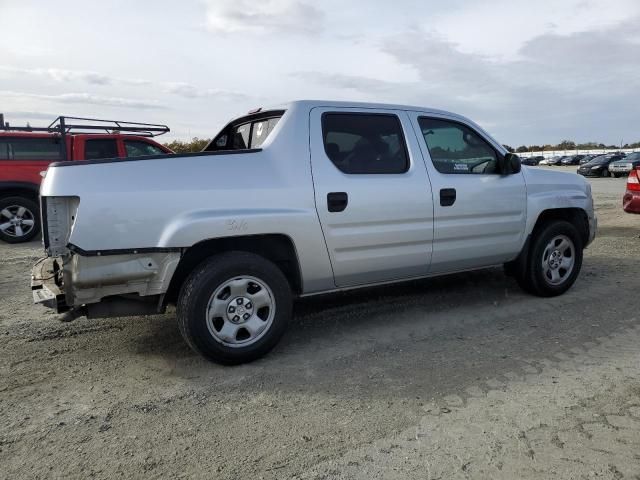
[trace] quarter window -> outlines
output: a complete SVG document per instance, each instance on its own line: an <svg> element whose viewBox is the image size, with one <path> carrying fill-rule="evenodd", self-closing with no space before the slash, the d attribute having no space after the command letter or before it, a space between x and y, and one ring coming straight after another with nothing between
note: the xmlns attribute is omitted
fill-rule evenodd
<svg viewBox="0 0 640 480"><path fill-rule="evenodd" d="M109 158L114 158L118 157L117 144L115 139L92 139L86 140L85 149L85 159L87 160Z"/></svg>
<svg viewBox="0 0 640 480"><path fill-rule="evenodd" d="M233 150L242 149L249 149L249 142L251 127L251 123L247 123L237 127L233 134Z"/></svg>
<svg viewBox="0 0 640 480"><path fill-rule="evenodd" d="M328 157L339 170L348 174L395 174L407 172L409 165L402 128L397 115L382 114L325 113L322 118L323 138L325 152Z"/></svg>
<svg viewBox="0 0 640 480"><path fill-rule="evenodd" d="M6 139L7 143L5 148L0 142L0 157L4 154L7 158L16 160L56 161L61 160L61 150L59 137L47 137L45 138L14 138Z"/></svg>
<svg viewBox="0 0 640 480"><path fill-rule="evenodd" d="M9 143L5 140L1 138L0 139L0 160L8 160L10 159L9 152Z"/></svg>
<svg viewBox="0 0 640 480"><path fill-rule="evenodd" d="M433 164L437 171L447 174L493 174L498 173L497 162L497 153L482 137L465 125L455 122L446 120L422 117L419 121L420 128L428 148Z"/></svg>

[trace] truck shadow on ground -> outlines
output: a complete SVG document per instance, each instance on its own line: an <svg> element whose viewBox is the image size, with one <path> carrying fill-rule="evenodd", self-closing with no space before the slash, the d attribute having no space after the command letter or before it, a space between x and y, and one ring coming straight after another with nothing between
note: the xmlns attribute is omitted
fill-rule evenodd
<svg viewBox="0 0 640 480"><path fill-rule="evenodd" d="M603 293L601 277L586 275L565 295L551 299L542 299L522 293L514 281L503 274L501 269L491 269L303 299L296 303L294 319L280 344L266 357L250 364L234 367L222 367L200 358L184 345L171 315L151 324L146 334L130 340L138 355L161 355L173 365L173 375L189 378L195 388L224 381L227 388L236 382L244 387L258 381L256 392L274 389L294 392L303 387L305 391L356 397L366 391L382 398L414 398L427 392L443 391L462 394L465 387L483 380L539 370L544 362L557 360L574 350L634 324L635 307L629 303L613 306L605 317L597 313ZM605 258L590 259L587 270L606 271Z"/></svg>

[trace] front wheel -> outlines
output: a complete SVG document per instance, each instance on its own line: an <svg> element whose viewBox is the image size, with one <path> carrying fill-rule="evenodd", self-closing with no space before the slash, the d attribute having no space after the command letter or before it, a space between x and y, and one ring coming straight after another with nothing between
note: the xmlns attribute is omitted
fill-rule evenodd
<svg viewBox="0 0 640 480"><path fill-rule="evenodd" d="M40 230L38 205L32 200L25 197L16 196L14 197L7 197L0 199L0 239L8 243L18 243L30 241L38 234Z"/></svg>
<svg viewBox="0 0 640 480"><path fill-rule="evenodd" d="M610 173L608 169L606 167L602 172L601 176L604 177L609 177L610 175Z"/></svg>
<svg viewBox="0 0 640 480"><path fill-rule="evenodd" d="M271 262L260 256L246 252L229 252L213 256L198 266L187 279L181 290L177 305L177 319L182 336L192 349L210 360L224 364L237 364L252 361L264 355L272 349L283 335L292 313L292 298L290 286L282 271Z"/></svg>
<svg viewBox="0 0 640 480"><path fill-rule="evenodd" d="M583 257L583 244L579 233L574 225L565 221L554 221L543 227L533 236L528 258L523 271L519 271L516 278L523 289L536 295L547 297L560 295L568 290L574 283L580 271Z"/></svg>

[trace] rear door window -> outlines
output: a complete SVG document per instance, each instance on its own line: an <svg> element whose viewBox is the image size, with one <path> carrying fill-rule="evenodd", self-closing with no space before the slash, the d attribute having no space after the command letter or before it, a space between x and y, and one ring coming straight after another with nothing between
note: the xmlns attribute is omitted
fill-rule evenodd
<svg viewBox="0 0 640 480"><path fill-rule="evenodd" d="M338 169L344 173L351 174L394 174L403 173L408 170L409 164L402 127L397 116L392 114L325 113L322 118L322 124L325 153Z"/></svg>
<svg viewBox="0 0 640 480"><path fill-rule="evenodd" d="M61 160L61 147L59 139L55 137L47 137L43 138L14 138L8 139L7 144L6 156L10 159L17 160L55 161Z"/></svg>
<svg viewBox="0 0 640 480"><path fill-rule="evenodd" d="M118 157L117 143L115 139L87 139L85 145L85 159L87 160L109 158L114 158Z"/></svg>

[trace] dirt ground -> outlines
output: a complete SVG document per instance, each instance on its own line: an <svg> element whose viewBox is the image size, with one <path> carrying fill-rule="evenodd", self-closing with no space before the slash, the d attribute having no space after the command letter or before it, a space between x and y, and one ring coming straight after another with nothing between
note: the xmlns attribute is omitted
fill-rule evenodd
<svg viewBox="0 0 640 480"><path fill-rule="evenodd" d="M60 323L42 307L32 305L28 272L41 251L39 243L16 246L0 244L0 478L151 478L458 479L640 479L640 215L625 214L620 208L625 179L592 179L600 226L598 237L585 253L584 268L575 286L563 296L546 300L526 295L499 268L300 301L291 328L277 348L265 358L249 365L224 367L209 363L190 351L180 337L172 312L161 316Z"/></svg>

